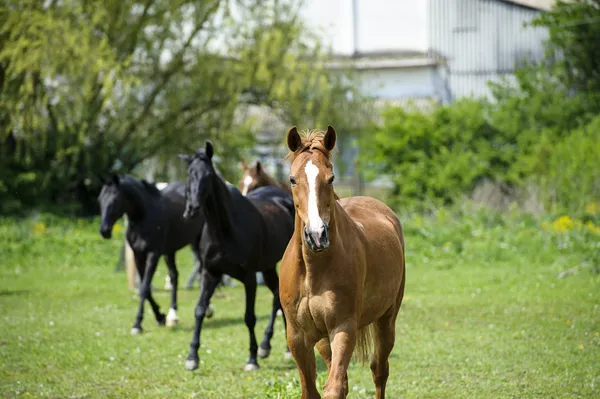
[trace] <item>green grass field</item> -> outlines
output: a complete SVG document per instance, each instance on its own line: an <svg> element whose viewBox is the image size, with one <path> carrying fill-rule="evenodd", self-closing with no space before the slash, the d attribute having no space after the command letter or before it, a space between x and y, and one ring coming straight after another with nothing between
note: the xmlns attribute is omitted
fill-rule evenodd
<svg viewBox="0 0 600 399"><path fill-rule="evenodd" d="M600 244L597 224L579 225L568 218L549 224L522 216L501 216L488 212L452 213L440 211L432 218L411 217L404 220L407 246L407 284L405 300L398 319L396 345L391 358L391 374L388 384L388 398L600 398L600 276L597 272ZM123 234L119 231L111 241L103 241L97 232L98 220L70 220L44 215L21 220L0 218L0 393L1 397L86 398L298 398L300 390L294 362L283 359L284 339L282 322L277 324L271 357L260 362L260 371L248 373L242 370L248 355L248 336L243 320L243 287L221 289L222 297L214 297L215 316L205 322L200 349L201 365L194 373L183 369L192 331L194 306L200 290L180 291L180 326L173 331L156 325L147 305L143 336L130 336L138 299L127 289L125 274L113 272ZM371 398L375 395L368 365L351 364L350 377L350 398ZM272 298L267 289L260 286L257 304L257 335L262 338ZM162 260L154 282L158 302L166 312L170 295L163 288L166 266ZM178 253L180 274L185 278L192 266L189 249ZM321 388L327 378L324 363L318 360L318 383Z"/></svg>

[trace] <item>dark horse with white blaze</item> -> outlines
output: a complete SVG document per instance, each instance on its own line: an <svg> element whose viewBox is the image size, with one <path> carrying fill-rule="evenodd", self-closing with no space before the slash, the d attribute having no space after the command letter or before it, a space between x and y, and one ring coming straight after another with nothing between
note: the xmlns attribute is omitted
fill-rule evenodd
<svg viewBox="0 0 600 399"><path fill-rule="evenodd" d="M237 188L222 179L217 173L212 163L213 147L210 142L206 142L205 149L200 149L192 156L180 155L188 164L187 173L185 218L195 217L198 213L203 213L206 220L200 245L200 257L203 267L201 295L195 310L196 323L188 357L186 363L186 369L193 370L198 367L198 351L200 344L200 334L209 301L222 274L226 273L244 284L246 299L246 307L244 320L250 334L250 356L244 370L253 370L258 368L257 356L267 357L271 351L270 341L273 335L273 327L277 312L280 308L278 291L279 281L276 266L283 254L293 233L294 219L294 207L291 195L277 187L264 187L253 191L244 197ZM257 283L256 272L262 272L266 284L274 296L271 316L259 352L254 330L256 322L255 305Z"/></svg>
<svg viewBox="0 0 600 399"><path fill-rule="evenodd" d="M127 175L123 176L114 175L109 179L105 180L98 199L101 210L101 222L100 233L106 239L111 238L114 223L126 213L129 222L126 234L127 242L133 251L137 271L141 279L139 309L131 334L138 334L142 332L142 323L145 299L149 302L159 325L173 326L178 323L177 310L177 293L178 273L175 261L175 252L189 244L195 253L199 255L199 243L204 223L204 216L200 214L186 220L182 217L185 207L185 184L181 182L171 183L161 191L153 184ZM153 298L151 291L151 282L161 255L164 255L172 285L171 292L171 306L167 316L160 312L159 306Z"/></svg>

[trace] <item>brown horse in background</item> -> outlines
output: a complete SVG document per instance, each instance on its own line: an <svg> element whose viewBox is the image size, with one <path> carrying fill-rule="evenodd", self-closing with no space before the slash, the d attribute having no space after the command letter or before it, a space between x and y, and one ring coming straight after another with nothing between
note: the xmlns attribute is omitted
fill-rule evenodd
<svg viewBox="0 0 600 399"><path fill-rule="evenodd" d="M240 181L240 190L245 197L250 192L260 187L271 186L279 187L285 190L286 192L291 193L291 190L289 186L283 182L279 182L267 173L265 171L260 161L257 161L255 165L251 167L248 166L243 159L241 163L243 170L243 175Z"/></svg>
<svg viewBox="0 0 600 399"><path fill-rule="evenodd" d="M266 186L272 186L279 187L290 193L292 192L290 186L283 182L277 182L277 180L264 171L264 169L259 161L252 167L248 167L245 161L243 159L241 163L243 170L243 174L240 180L240 190L245 197L250 192L258 188ZM339 201L340 197L334 192L335 199Z"/></svg>
<svg viewBox="0 0 600 399"><path fill-rule="evenodd" d="M287 143L292 161L290 179L296 210L294 232L281 262L280 281L280 299L287 321L287 341L297 365L302 386L302 399L320 398L316 385L315 345L327 364L329 375L323 391L324 398L345 398L348 393L347 371L355 348L359 359L365 362L373 351L370 366L378 398L384 398L386 384L389 374L389 357L395 342L395 324L404 294L405 282L405 253L402 226L396 215L388 206L373 198L361 196L335 200L333 185L334 177L331 160L331 152L335 146L337 132L329 125L326 133L312 131L301 136L295 126L287 133Z"/></svg>

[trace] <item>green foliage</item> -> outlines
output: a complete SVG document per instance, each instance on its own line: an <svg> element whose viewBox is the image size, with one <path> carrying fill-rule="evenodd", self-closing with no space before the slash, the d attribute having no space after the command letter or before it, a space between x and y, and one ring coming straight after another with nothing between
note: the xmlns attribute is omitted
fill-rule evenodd
<svg viewBox="0 0 600 399"><path fill-rule="evenodd" d="M514 143L514 135L506 134L494 128L487 118L488 105L482 101L464 100L449 106L436 108L430 116L418 111L408 111L397 108L388 109L383 115L383 125L376 128L373 135L364 138L361 155L366 168L372 177L384 172L392 176L396 189L397 199L405 202L430 200L439 205L449 203L463 193L472 190L477 182L485 178L500 180L507 180L507 170L515 158Z"/></svg>
<svg viewBox="0 0 600 399"><path fill-rule="evenodd" d="M0 211L7 211L22 204L31 206L46 202L58 203L75 200L92 207L98 185L95 175L112 171L131 173L140 171L142 163L151 160L163 166L175 160L176 153L193 151L209 138L223 149L222 167L226 175L232 175L239 156L252 142L250 127L236 116L241 106L266 105L280 111L290 123L304 121L318 125L345 120L343 112L359 102L357 95L351 101L347 94L353 90L350 80L325 72L324 62L326 55L298 17L298 1L232 1L151 0L141 3L129 0L87 1L75 0L42 2L2 0L0 4L0 141Z"/></svg>
<svg viewBox="0 0 600 399"><path fill-rule="evenodd" d="M405 226L407 253L407 281L405 298L396 325L396 342L391 357L387 395L392 398L420 398L461 397L486 398L599 396L597 361L600 355L600 320L597 306L600 275L591 271L590 250L600 237L575 228L575 221L548 219L548 226L522 213L505 215L487 211L474 212L465 207L455 211L441 209L428 218L416 214L400 218ZM294 362L283 358L285 346L282 319L277 318L270 357L260 361L261 370L250 374L242 370L248 355L248 335L244 320L244 287L219 289L212 300L216 315L204 322L200 351L201 368L193 373L183 369L190 342L198 290L179 290L180 327L171 331L157 326L147 305L143 335L134 337L129 334L138 307L138 297L127 289L125 273L113 273L124 231L115 231L113 240L103 240L98 233L98 218L82 220L40 214L26 219L0 218L0 307L3 311L1 329L0 396L50 398L76 397L185 398L298 398L300 391L299 377ZM369 366L351 362L349 370L349 399L374 398L374 387ZM272 304L272 294L262 285L257 291L257 336L262 336ZM170 293L161 288L168 270L162 261L155 274L153 295L163 311L169 306ZM184 249L177 254L180 276L186 276L193 266L190 250ZM327 378L327 367L317 354L317 382L321 389Z"/></svg>

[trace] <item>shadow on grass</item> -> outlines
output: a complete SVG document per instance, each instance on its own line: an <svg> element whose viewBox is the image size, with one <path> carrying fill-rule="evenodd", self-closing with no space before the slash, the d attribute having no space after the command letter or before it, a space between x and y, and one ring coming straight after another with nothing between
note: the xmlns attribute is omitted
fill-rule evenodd
<svg viewBox="0 0 600 399"><path fill-rule="evenodd" d="M238 317L231 317L219 318L216 316L210 319L205 319L203 323L202 328L207 328L211 329L216 328L221 328L235 325L244 324L244 315L242 314ZM194 325L187 325L183 326L179 325L176 329L177 330L188 332L192 332L194 329ZM256 316L257 321L261 320L265 320L269 319L269 315L262 315L260 316Z"/></svg>
<svg viewBox="0 0 600 399"><path fill-rule="evenodd" d="M13 290L15 291L7 290L0 290L0 297L7 296L12 296L25 295L29 293L31 291L27 290Z"/></svg>

